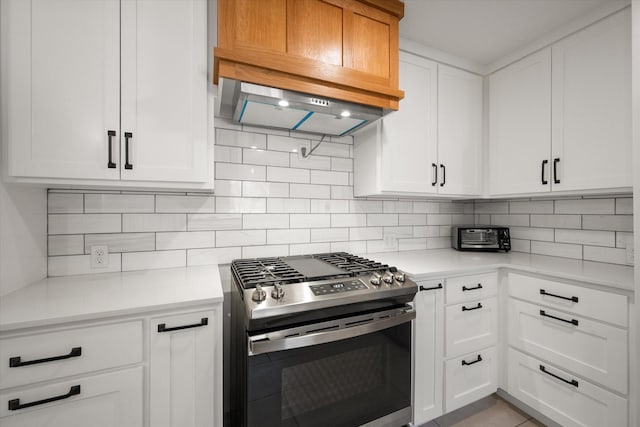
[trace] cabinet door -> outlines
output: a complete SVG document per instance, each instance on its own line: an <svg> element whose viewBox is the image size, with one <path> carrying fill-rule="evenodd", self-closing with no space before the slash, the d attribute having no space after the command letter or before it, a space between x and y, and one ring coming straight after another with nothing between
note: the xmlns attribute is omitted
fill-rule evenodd
<svg viewBox="0 0 640 427"><path fill-rule="evenodd" d="M0 395L0 425L6 427L44 426L51 427L110 427L118 426L127 427L143 427L143 367L130 369L55 383L14 392L5 392ZM19 404L23 405L55 397L65 397L58 400L20 409L10 410L7 403L19 399Z"/></svg>
<svg viewBox="0 0 640 427"><path fill-rule="evenodd" d="M120 21L118 0L2 0L2 34L3 42L2 59L3 107L6 111L6 135L9 146L9 175L19 177L80 178L93 179L119 179L119 123ZM112 142L111 155L114 165L109 169L109 138Z"/></svg>
<svg viewBox="0 0 640 427"><path fill-rule="evenodd" d="M551 49L545 49L492 74L489 78L489 191L491 195L550 192L549 160L551 149Z"/></svg>
<svg viewBox="0 0 640 427"><path fill-rule="evenodd" d="M498 334L497 325L498 321L497 302L497 297L447 306L445 310L446 331L445 336L446 356L455 356L473 351L496 343Z"/></svg>
<svg viewBox="0 0 640 427"><path fill-rule="evenodd" d="M438 186L440 194L464 195L478 195L482 192L481 183L482 143L482 118L483 80L481 76L439 64L438 71L438 154L441 175Z"/></svg>
<svg viewBox="0 0 640 427"><path fill-rule="evenodd" d="M206 0L165 0L161 1L141 0L122 0L122 133L121 158L122 180L187 182L206 182L208 178L207 123L207 13Z"/></svg>
<svg viewBox="0 0 640 427"><path fill-rule="evenodd" d="M414 419L416 426L425 423L443 414L443 371L442 367L444 320L443 313L443 300L442 281L420 283L425 289L417 294L414 301L416 312L416 316L414 332L415 348L414 362L415 366L414 385L414 408L415 412Z"/></svg>
<svg viewBox="0 0 640 427"><path fill-rule="evenodd" d="M221 336L219 332L221 319L216 315L217 311L206 311L194 313L162 317L151 320L150 363L150 424L155 427L190 427L222 425L221 413L221 378L216 378L218 374L218 366L221 362Z"/></svg>
<svg viewBox="0 0 640 427"><path fill-rule="evenodd" d="M437 186L432 184L436 179L432 165L437 163L437 130L436 126L437 90L437 63L401 52L400 59L400 84L405 92L405 97L400 104L400 110L391 114L383 119L381 127L382 135L381 139L382 149L381 161L382 177L381 185L383 190L388 192L437 193Z"/></svg>
<svg viewBox="0 0 640 427"><path fill-rule="evenodd" d="M445 396L445 407L447 413L494 393L497 389L498 365L496 346L480 350L455 358L445 361L445 387L446 391Z"/></svg>
<svg viewBox="0 0 640 427"><path fill-rule="evenodd" d="M553 93L553 159L557 173L552 183L553 190L586 190L632 186L631 88L631 13L628 8L552 46L553 73L552 77Z"/></svg>

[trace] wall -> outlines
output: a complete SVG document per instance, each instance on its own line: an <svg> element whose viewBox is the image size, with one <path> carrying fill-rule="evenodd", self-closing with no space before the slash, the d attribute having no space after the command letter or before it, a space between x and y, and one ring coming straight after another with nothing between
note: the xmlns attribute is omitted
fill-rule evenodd
<svg viewBox="0 0 640 427"><path fill-rule="evenodd" d="M0 297L12 291L45 277L47 273L46 242L46 189L7 184L0 180Z"/></svg>
<svg viewBox="0 0 640 427"><path fill-rule="evenodd" d="M630 194L613 197L587 197L548 199L518 199L502 201L476 201L474 208L477 222L510 226L513 251L619 264L633 264L627 261L627 245L633 245L633 199Z"/></svg>
<svg viewBox="0 0 640 427"><path fill-rule="evenodd" d="M277 131L266 134L265 130L246 127L243 132L238 124L216 119L216 195L158 192L154 193L110 191L50 190L48 197L49 211L48 270L50 276L132 270L228 262L232 259L333 251L347 251L357 253L450 247L450 224L473 222L473 202L391 200L354 200L353 195L353 149L351 136L325 142L306 160L299 153L302 146L310 146L312 142L308 135ZM90 246L107 243L111 253L108 268L92 269L89 260Z"/></svg>

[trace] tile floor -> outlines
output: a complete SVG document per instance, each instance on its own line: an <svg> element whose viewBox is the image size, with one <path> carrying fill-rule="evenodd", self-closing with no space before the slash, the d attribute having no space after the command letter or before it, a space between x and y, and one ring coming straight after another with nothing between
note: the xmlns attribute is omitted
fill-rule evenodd
<svg viewBox="0 0 640 427"><path fill-rule="evenodd" d="M492 395L439 418L421 427L545 427L545 426L526 414L495 395Z"/></svg>

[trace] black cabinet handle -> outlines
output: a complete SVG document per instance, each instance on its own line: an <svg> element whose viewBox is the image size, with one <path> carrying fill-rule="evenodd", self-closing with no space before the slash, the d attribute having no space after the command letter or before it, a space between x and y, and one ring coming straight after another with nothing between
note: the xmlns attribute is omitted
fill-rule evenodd
<svg viewBox="0 0 640 427"><path fill-rule="evenodd" d="M539 369L544 373L564 382L578 388L578 381L574 380L575 379L569 380L567 380L561 377L546 370L546 367L543 365L539 365Z"/></svg>
<svg viewBox="0 0 640 427"><path fill-rule="evenodd" d="M558 178L557 168L557 164L560 162L560 158L555 158L553 162L553 166L554 182L555 184L559 184L561 182Z"/></svg>
<svg viewBox="0 0 640 427"><path fill-rule="evenodd" d="M546 159L542 161L541 170L541 181L543 185L547 185L548 183L548 181L544 179L545 177L545 167L547 163L548 165L548 159L547 161Z"/></svg>
<svg viewBox="0 0 640 427"><path fill-rule="evenodd" d="M116 136L116 131L112 130L108 130L108 168L116 168L116 163L113 162L112 155L112 138Z"/></svg>
<svg viewBox="0 0 640 427"><path fill-rule="evenodd" d="M130 151L129 142L130 140L133 136L131 132L126 132L124 133L125 143L125 164L124 168L129 170L133 169L133 165L130 163L129 158Z"/></svg>
<svg viewBox="0 0 640 427"><path fill-rule="evenodd" d="M419 287L419 291L426 291L433 290L442 289L443 287L441 283L440 282L437 286L433 287L425 288L424 286L420 285Z"/></svg>
<svg viewBox="0 0 640 427"><path fill-rule="evenodd" d="M575 296L567 297L561 296L559 295L546 292L544 289L540 289L540 294L543 295L550 296L556 298L567 300L577 303L579 302L579 298Z"/></svg>
<svg viewBox="0 0 640 427"><path fill-rule="evenodd" d="M481 356L482 355L478 355L476 360L474 360L470 362L468 362L464 360L462 360L461 365L464 366L469 366L482 361L483 360Z"/></svg>
<svg viewBox="0 0 640 427"><path fill-rule="evenodd" d="M477 286L473 287L468 287L465 285L463 285L462 290L463 291L469 291L476 290L484 288L483 287L481 283L478 283Z"/></svg>
<svg viewBox="0 0 640 427"><path fill-rule="evenodd" d="M188 325L180 326L176 327L166 328L166 324L163 323L158 325L157 329L159 333L164 332L168 332L172 331L192 328L205 326L208 325L208 318L202 318L200 322L200 323Z"/></svg>
<svg viewBox="0 0 640 427"><path fill-rule="evenodd" d="M446 181L446 166L442 164L440 164L440 166L442 170L442 181L440 184L441 188L442 187L445 185Z"/></svg>
<svg viewBox="0 0 640 427"><path fill-rule="evenodd" d="M68 354L46 358L22 362L20 356L9 358L9 364L10 368L37 364L66 359L77 357L81 356L82 352L82 347L74 347Z"/></svg>
<svg viewBox="0 0 640 427"><path fill-rule="evenodd" d="M13 399L8 401L8 409L11 411L19 410L25 408L31 407L48 403L60 400L66 399L75 395L79 395L81 391L81 385L76 385L71 387L68 393L61 395L45 399L23 404L20 404L20 399Z"/></svg>
<svg viewBox="0 0 640 427"><path fill-rule="evenodd" d="M437 176L438 172L438 168L437 164L433 163L432 164L432 165L434 173L434 181L432 181L431 185L434 186L436 186L438 180Z"/></svg>
<svg viewBox="0 0 640 427"><path fill-rule="evenodd" d="M478 303L477 306L469 308L465 306L462 306L462 311L470 311L479 309L483 308L482 304L480 303Z"/></svg>
<svg viewBox="0 0 640 427"><path fill-rule="evenodd" d="M541 316L547 317L560 321L571 324L577 326L579 325L579 321L576 319L567 320L562 318L557 317L552 315L546 314L545 310L540 310L539 312Z"/></svg>

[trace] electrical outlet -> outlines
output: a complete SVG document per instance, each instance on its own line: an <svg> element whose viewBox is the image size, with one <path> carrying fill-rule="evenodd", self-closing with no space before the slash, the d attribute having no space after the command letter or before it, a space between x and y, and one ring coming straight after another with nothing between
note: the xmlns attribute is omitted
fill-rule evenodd
<svg viewBox="0 0 640 427"><path fill-rule="evenodd" d="M107 245L97 245L95 246L91 246L91 268L106 268L109 264L109 253Z"/></svg>
<svg viewBox="0 0 640 427"><path fill-rule="evenodd" d="M627 241L626 252L626 263L629 264L634 264L634 247L633 238L629 238Z"/></svg>

